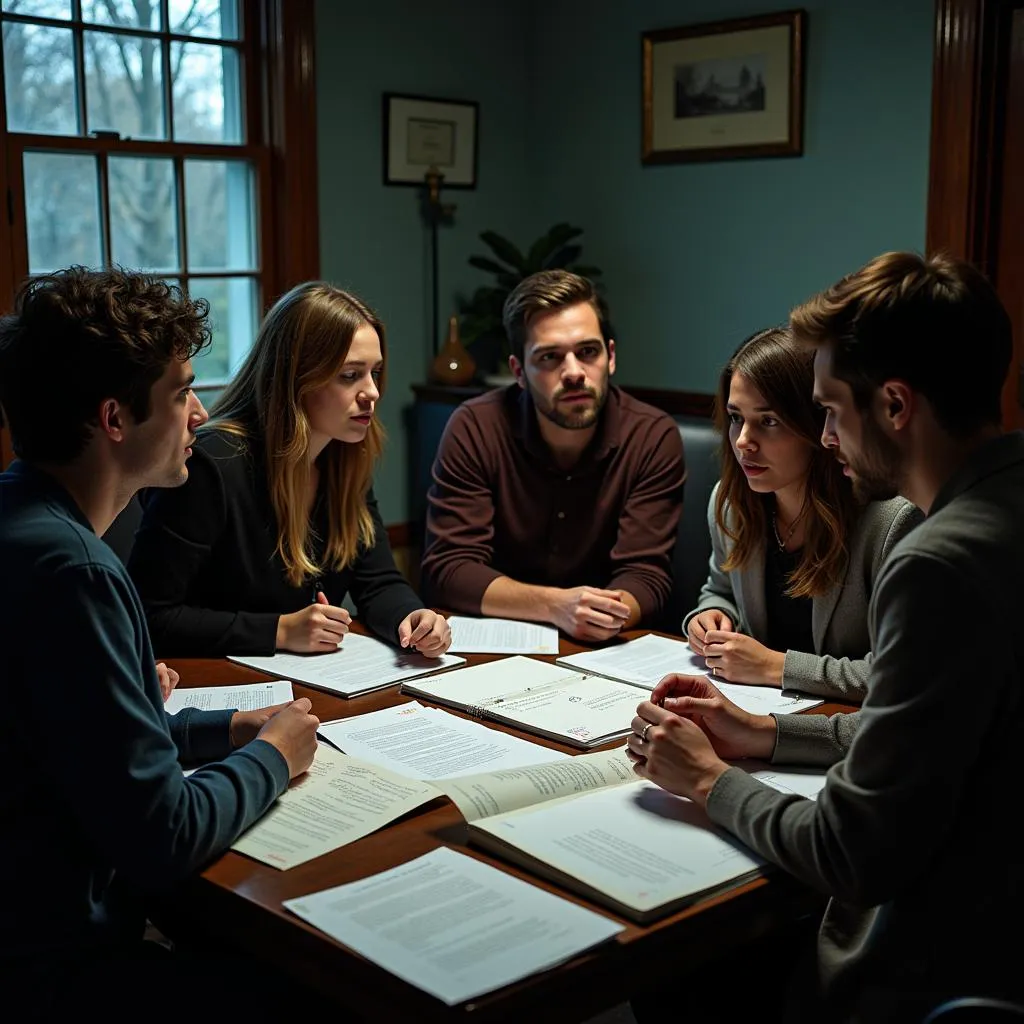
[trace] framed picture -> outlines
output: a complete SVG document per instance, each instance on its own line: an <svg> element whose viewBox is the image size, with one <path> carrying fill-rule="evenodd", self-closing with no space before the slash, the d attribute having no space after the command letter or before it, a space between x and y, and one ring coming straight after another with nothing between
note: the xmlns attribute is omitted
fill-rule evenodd
<svg viewBox="0 0 1024 1024"><path fill-rule="evenodd" d="M646 164L802 155L803 147L804 48L806 28L806 11L792 10L769 15L647 32L642 35L643 102L642 162Z"/></svg>
<svg viewBox="0 0 1024 1024"><path fill-rule="evenodd" d="M390 185L423 185L425 172L434 165L444 176L444 188L460 188L471 189L476 187L478 147L477 139L478 104L474 102L447 100L418 96L387 93L383 95L384 183Z"/></svg>

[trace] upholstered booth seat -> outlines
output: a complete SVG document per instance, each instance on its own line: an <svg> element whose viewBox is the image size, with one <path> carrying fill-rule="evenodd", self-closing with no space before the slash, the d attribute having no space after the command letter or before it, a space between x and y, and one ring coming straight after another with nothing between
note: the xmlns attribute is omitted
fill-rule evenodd
<svg viewBox="0 0 1024 1024"><path fill-rule="evenodd" d="M680 634L682 617L695 606L701 587L707 579L711 545L707 524L707 508L711 492L719 477L719 436L708 419L676 417L684 446L687 474L683 509L672 564L674 585L672 596L660 623L660 629Z"/></svg>

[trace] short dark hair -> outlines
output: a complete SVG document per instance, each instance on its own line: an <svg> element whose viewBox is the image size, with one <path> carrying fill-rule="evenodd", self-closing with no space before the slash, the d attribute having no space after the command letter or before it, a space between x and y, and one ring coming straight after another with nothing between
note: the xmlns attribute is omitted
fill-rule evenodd
<svg viewBox="0 0 1024 1024"><path fill-rule="evenodd" d="M180 288L152 276L116 268L98 271L79 266L29 280L17 294L14 313L0 319L0 402L8 422L15 454L31 462L66 464L82 453L97 423L99 405L111 397L127 406L136 422L143 422L151 414L150 391L173 359L187 360L209 344L208 303L202 299L191 300Z"/></svg>
<svg viewBox="0 0 1024 1024"><path fill-rule="evenodd" d="M507 297L503 309L503 324L512 354L522 363L524 356L526 339L532 319L539 314L555 311L582 303L589 303L597 315L603 341L607 344L611 334L606 305L589 279L563 269L539 271L522 280Z"/></svg>
<svg viewBox="0 0 1024 1024"><path fill-rule="evenodd" d="M902 379L928 399L940 425L954 437L967 437L985 425L1001 422L1001 393L1012 356L1011 319L990 282L976 267L943 254L926 257L910 252L886 252L792 311L789 321L796 337L815 346L831 346L834 375L849 385L859 406L865 408L876 388L888 379Z"/></svg>

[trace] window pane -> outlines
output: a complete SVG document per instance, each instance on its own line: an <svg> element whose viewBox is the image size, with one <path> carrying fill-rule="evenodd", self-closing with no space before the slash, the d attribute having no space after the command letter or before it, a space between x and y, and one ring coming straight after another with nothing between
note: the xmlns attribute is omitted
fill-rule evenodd
<svg viewBox="0 0 1024 1024"><path fill-rule="evenodd" d="M251 167L243 161L187 160L185 164L186 217L188 245L188 265L190 270L256 270L255 221Z"/></svg>
<svg viewBox="0 0 1024 1024"><path fill-rule="evenodd" d="M102 248L100 226L98 172L95 156L37 152L25 152L24 171L29 262L29 272L33 274L46 273L75 263L95 267L102 265Z"/></svg>
<svg viewBox="0 0 1024 1024"><path fill-rule="evenodd" d="M111 130L119 132L121 136L142 139L166 139L164 110L163 79L160 43L155 39L101 32L85 32L86 92L88 131Z"/></svg>
<svg viewBox="0 0 1024 1024"><path fill-rule="evenodd" d="M9 13L37 17L45 17L59 19L69 19L71 15L71 0L0 0L0 9Z"/></svg>
<svg viewBox="0 0 1024 1024"><path fill-rule="evenodd" d="M78 134L78 126L72 32L68 30L4 21L3 30L4 64L8 126L13 131L53 134Z"/></svg>
<svg viewBox="0 0 1024 1024"><path fill-rule="evenodd" d="M160 5L159 0L82 0L82 17L85 22L109 25L125 28L139 28L157 30L161 28Z"/></svg>
<svg viewBox="0 0 1024 1024"><path fill-rule="evenodd" d="M256 281L251 278L215 278L211 279L190 279L189 292L192 297L204 297L210 304L210 324L214 338L210 347L194 359L193 366L198 380L204 382L226 381L234 374L247 354L255 337L257 314L257 296Z"/></svg>
<svg viewBox="0 0 1024 1024"><path fill-rule="evenodd" d="M174 134L176 141L231 143L243 142L240 60L236 50L215 44L171 43L171 63L173 79Z"/></svg>
<svg viewBox="0 0 1024 1024"><path fill-rule="evenodd" d="M230 39L239 39L238 0L170 0L169 6L171 31L177 34Z"/></svg>
<svg viewBox="0 0 1024 1024"><path fill-rule="evenodd" d="M154 158L128 158L111 156L108 166L111 226L111 260L124 266L152 271L176 270L180 265L175 177L173 160Z"/></svg>

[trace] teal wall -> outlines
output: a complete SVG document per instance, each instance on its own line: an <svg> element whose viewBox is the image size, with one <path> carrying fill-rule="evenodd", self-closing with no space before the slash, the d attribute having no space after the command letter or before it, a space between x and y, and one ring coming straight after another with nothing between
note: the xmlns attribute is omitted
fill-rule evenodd
<svg viewBox="0 0 1024 1024"><path fill-rule="evenodd" d="M618 344L619 380L636 384L705 392L714 391L720 366L745 335L784 318L790 307L883 250L924 247L931 91L933 0L820 0L806 3L808 26L804 156L644 167L640 162L640 33L646 30L776 11L788 6L775 0L591 0L584 19L575 0L550 0L536 9L533 43L544 93L558 103L536 103L530 131L536 193L542 213L585 226L586 258L603 268Z"/></svg>
<svg viewBox="0 0 1024 1024"><path fill-rule="evenodd" d="M481 113L477 190L447 190L441 198L457 205L453 225L439 229L440 317L445 324L457 293L469 293L484 276L466 264L467 256L484 248L476 236L488 228L517 237L529 221L531 190L527 177L527 20L519 3L466 0L317 0L315 8L321 276L358 294L379 312L388 330L388 391L379 409L390 440L375 484L385 522L407 521L407 443L402 411L412 402L411 384L424 382L431 357L429 235L419 211L420 189L382 185L382 93L390 92L479 101Z"/></svg>
<svg viewBox="0 0 1024 1024"><path fill-rule="evenodd" d="M640 33L646 30L784 9L776 0L536 0L532 3L495 0L348 0L318 0L316 14L322 275L357 292L378 308L390 329L390 386L381 412L392 439L377 481L385 521L406 520L406 447L401 409L411 401L410 383L423 381L429 356L427 234L418 216L415 191L381 185L380 93L390 91L479 100L481 108L479 188L472 192L452 191L457 224L442 233L442 308L481 279L464 261L480 248L477 232L491 227L524 242L554 221L567 220L584 227L584 259L602 267L619 343L619 382L697 391L712 391L720 365L745 334L784 318L790 306L883 250L924 246L931 86L933 0L821 0L809 4L804 157L644 167L640 163Z"/></svg>

